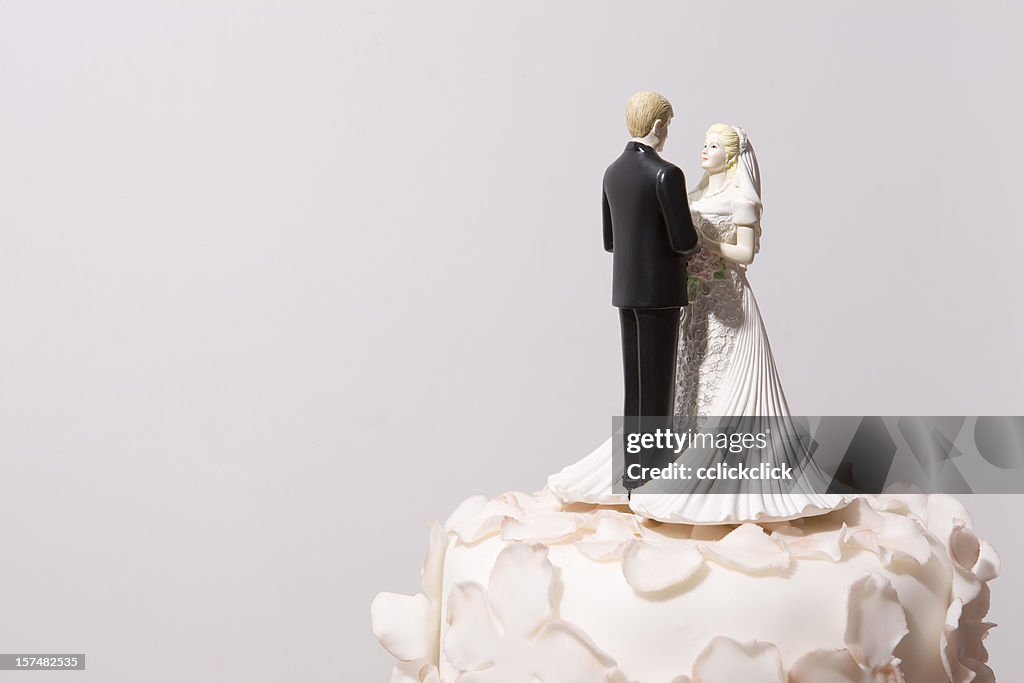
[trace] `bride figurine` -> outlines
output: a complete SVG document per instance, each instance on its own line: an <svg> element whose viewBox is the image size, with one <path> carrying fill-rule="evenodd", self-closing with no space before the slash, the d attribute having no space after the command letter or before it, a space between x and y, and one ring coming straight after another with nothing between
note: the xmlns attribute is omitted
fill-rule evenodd
<svg viewBox="0 0 1024 683"><path fill-rule="evenodd" d="M771 465L789 464L798 474L795 481L783 487L776 480L745 481L741 491L737 482L722 481L703 484L702 492L672 493L672 487L662 480L653 480L634 490L631 497L613 490L612 483L622 478L622 461L613 459L611 438L588 456L548 478L548 488L563 501L630 506L637 514L664 522L706 524L777 521L824 513L847 504L850 494L825 493L830 481L807 456L808 439L792 421L760 312L746 276L746 269L760 249L762 203L759 166L752 146L742 128L717 123L707 130L700 161L705 175L689 196L692 219L702 238L702 249L688 262L689 305L683 309L679 330L674 427L677 432L700 429L710 418L733 417L772 433L766 448L747 450L744 465L757 466L761 460ZM721 459L720 452L692 448L682 451L679 461L695 468Z"/></svg>

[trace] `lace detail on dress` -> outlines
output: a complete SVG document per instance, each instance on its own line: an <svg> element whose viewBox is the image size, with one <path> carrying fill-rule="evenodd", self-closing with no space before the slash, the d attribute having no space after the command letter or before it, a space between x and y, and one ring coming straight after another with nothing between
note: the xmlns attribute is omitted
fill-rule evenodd
<svg viewBox="0 0 1024 683"><path fill-rule="evenodd" d="M676 373L675 428L680 431L697 430L713 406L730 361L737 331L744 321L743 290L746 285L745 267L725 260L722 276L709 280L691 292L690 304L682 311ZM735 243L736 229L729 216L710 214L706 215L693 211L694 225L704 237L718 242Z"/></svg>

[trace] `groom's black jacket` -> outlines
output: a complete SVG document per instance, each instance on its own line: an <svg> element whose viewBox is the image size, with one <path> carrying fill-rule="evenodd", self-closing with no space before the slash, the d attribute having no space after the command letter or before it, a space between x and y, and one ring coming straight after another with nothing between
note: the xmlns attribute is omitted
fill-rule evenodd
<svg viewBox="0 0 1024 683"><path fill-rule="evenodd" d="M607 168L603 182L603 224L605 249L613 254L613 306L641 309L681 307L687 305L687 257L699 248L699 239L690 217L683 173L678 167L661 158L652 147L630 140L621 156Z"/></svg>

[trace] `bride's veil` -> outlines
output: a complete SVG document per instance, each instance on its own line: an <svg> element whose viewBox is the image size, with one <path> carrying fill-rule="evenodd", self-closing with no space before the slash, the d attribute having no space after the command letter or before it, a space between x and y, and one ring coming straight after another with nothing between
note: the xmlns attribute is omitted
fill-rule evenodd
<svg viewBox="0 0 1024 683"><path fill-rule="evenodd" d="M761 207L761 185L759 167L753 147L743 129L738 127L734 127L740 138L740 151L734 183L744 197Z"/></svg>

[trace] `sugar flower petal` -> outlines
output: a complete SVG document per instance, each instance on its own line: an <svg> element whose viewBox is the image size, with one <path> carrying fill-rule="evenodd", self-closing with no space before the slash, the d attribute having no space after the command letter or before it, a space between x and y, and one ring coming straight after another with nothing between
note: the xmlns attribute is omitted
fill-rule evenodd
<svg viewBox="0 0 1024 683"><path fill-rule="evenodd" d="M633 540L624 552L622 570L628 584L637 592L657 592L685 582L699 570L704 563L704 556L695 546L688 544L643 541Z"/></svg>
<svg viewBox="0 0 1024 683"><path fill-rule="evenodd" d="M473 543L485 537L498 532L503 521L507 518L524 520L528 517L512 497L489 499L483 506L457 523L451 526L450 531L456 534L463 543Z"/></svg>
<svg viewBox="0 0 1024 683"><path fill-rule="evenodd" d="M931 546L925 534L925 529L917 522L910 518L896 515L886 515L881 529L878 533L878 544L883 549L882 556L883 561L887 566L898 560L910 561L919 565L925 565L931 557Z"/></svg>
<svg viewBox="0 0 1024 683"><path fill-rule="evenodd" d="M850 528L868 529L880 532L884 524L884 518L881 513L872 507L865 497L857 497L839 512L840 517Z"/></svg>
<svg viewBox="0 0 1024 683"><path fill-rule="evenodd" d="M521 520L509 517L502 522L501 529L502 538L507 541L554 543L567 539L575 535L582 525L581 516L577 514L557 511L545 511L534 511L525 519Z"/></svg>
<svg viewBox="0 0 1024 683"><path fill-rule="evenodd" d="M564 621L554 620L545 624L534 641L533 654L533 670L538 679L543 683L591 683L610 680L616 666L615 660L602 651L578 628Z"/></svg>
<svg viewBox="0 0 1024 683"><path fill-rule="evenodd" d="M491 572L487 593L479 584L469 583L456 584L450 599L448 617L450 627L444 643L447 658L460 672L455 683L626 683L612 658L601 651L575 626L553 618L552 594L555 571L549 560L547 546L518 543L507 546L499 553Z"/></svg>
<svg viewBox="0 0 1024 683"><path fill-rule="evenodd" d="M848 604L848 621L845 636L845 640L853 658L864 668L873 671L882 670L891 664L894 649L908 632L906 616L895 589L887 578L874 574L868 574L853 583L849 591Z"/></svg>
<svg viewBox="0 0 1024 683"><path fill-rule="evenodd" d="M969 620L964 613L964 604L960 599L954 599L947 613L941 636L941 655L944 667L951 683L988 683L995 680L993 672L986 664L988 656L982 641L992 624Z"/></svg>
<svg viewBox="0 0 1024 683"><path fill-rule="evenodd" d="M949 553L952 560L958 564L961 569L971 571L979 559L981 547L979 539L963 520L954 519L949 541Z"/></svg>
<svg viewBox="0 0 1024 683"><path fill-rule="evenodd" d="M525 638L534 634L544 621L552 616L551 592L553 581L553 568L547 556L548 550L542 545L514 544L506 547L499 554L491 571L488 592L490 603L503 627L506 638Z"/></svg>
<svg viewBox="0 0 1024 683"><path fill-rule="evenodd" d="M987 541L981 540L980 544L978 561L976 563L973 570L978 579L984 582L990 581L998 577L1000 570L1001 563L999 555L996 551Z"/></svg>
<svg viewBox="0 0 1024 683"><path fill-rule="evenodd" d="M469 519L477 515L481 511L489 499L483 495L476 495L462 501L450 515L443 525L445 531L452 532L454 528Z"/></svg>
<svg viewBox="0 0 1024 683"><path fill-rule="evenodd" d="M436 615L429 600L422 593L412 596L383 592L376 596L371 605L371 619L373 632L383 647L399 661L409 661L424 658L430 655L432 644L430 634L435 630L431 621Z"/></svg>
<svg viewBox="0 0 1024 683"><path fill-rule="evenodd" d="M842 549L846 539L848 528L844 522L840 529L807 533L793 526L779 528L772 532L771 537L782 544L793 557L816 559L829 559L836 562L840 561L842 557Z"/></svg>
<svg viewBox="0 0 1024 683"><path fill-rule="evenodd" d="M632 513L625 513L609 509L601 509L584 516L582 528L586 530L591 530L602 537L632 537L641 533L642 529L638 516Z"/></svg>
<svg viewBox="0 0 1024 683"><path fill-rule="evenodd" d="M700 546L705 555L721 564L742 570L759 572L773 570L780 570L788 568L791 562L790 554L782 545L770 537L757 524L747 523L738 527L717 543Z"/></svg>
<svg viewBox="0 0 1024 683"><path fill-rule="evenodd" d="M773 644L757 641L741 643L726 637L719 636L714 638L695 660L693 668L693 683L783 683L784 679L781 657L777 647Z"/></svg>
<svg viewBox="0 0 1024 683"><path fill-rule="evenodd" d="M393 667L389 683L421 683L419 676L420 662L399 662Z"/></svg>
<svg viewBox="0 0 1024 683"><path fill-rule="evenodd" d="M981 596L984 586L972 569L980 557L980 542L964 520L958 519L953 519L952 524L946 544L953 569L953 595L968 606Z"/></svg>
<svg viewBox="0 0 1024 683"><path fill-rule="evenodd" d="M390 683L440 683L439 673L437 667L432 664L423 664L419 662L401 662L395 666L392 672Z"/></svg>
<svg viewBox="0 0 1024 683"><path fill-rule="evenodd" d="M484 588L475 582L465 582L454 585L449 593L447 616L448 627L444 642L444 652L450 663L461 671L480 670L493 665L498 651L498 635L490 612L490 608Z"/></svg>
<svg viewBox="0 0 1024 683"><path fill-rule="evenodd" d="M946 494L932 494L927 497L927 527L932 534L946 545L947 551L949 550L949 540L954 526L959 520L962 525L968 528L973 528L972 518L962 503L954 497Z"/></svg>
<svg viewBox="0 0 1024 683"><path fill-rule="evenodd" d="M846 648L838 650L814 650L802 656L794 662L789 672L788 683L872 683L872 676L870 672L862 669Z"/></svg>
<svg viewBox="0 0 1024 683"><path fill-rule="evenodd" d="M941 654L944 668L951 683L968 683L974 678L973 673L962 664L960 660L959 626L963 608L963 602L957 599L952 602L947 612L945 623L943 627L941 639Z"/></svg>
<svg viewBox="0 0 1024 683"><path fill-rule="evenodd" d="M879 556L883 553L878 540L878 533L874 530L862 528L856 528L849 531L844 542L849 546L858 548L872 552Z"/></svg>
<svg viewBox="0 0 1024 683"><path fill-rule="evenodd" d="M595 533L576 542L576 548L584 555L596 561L602 561L621 558L626 550L632 542L640 533L640 527L633 515L625 515L608 511L608 514L599 514L596 523L591 523Z"/></svg>

